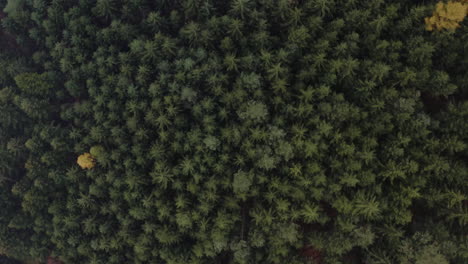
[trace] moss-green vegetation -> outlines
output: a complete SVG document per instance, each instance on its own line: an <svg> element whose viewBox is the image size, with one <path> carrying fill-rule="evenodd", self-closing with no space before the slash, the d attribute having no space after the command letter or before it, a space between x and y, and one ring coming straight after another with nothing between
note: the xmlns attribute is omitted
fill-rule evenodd
<svg viewBox="0 0 468 264"><path fill-rule="evenodd" d="M0 37L0 245L9 256L24 259L32 258L45 262L48 256L58 257L67 264L163 263L167 264L354 263L468 264L468 33L466 18L455 31L427 31L424 18L432 15L437 1L377 0L94 0L0 0L2 30ZM97 160L92 168L82 169L76 161L82 153L90 153Z"/></svg>

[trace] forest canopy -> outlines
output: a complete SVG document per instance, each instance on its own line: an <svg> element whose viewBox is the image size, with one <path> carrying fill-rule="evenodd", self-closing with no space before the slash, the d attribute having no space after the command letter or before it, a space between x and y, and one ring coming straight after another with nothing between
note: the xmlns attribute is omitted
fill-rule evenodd
<svg viewBox="0 0 468 264"><path fill-rule="evenodd" d="M467 1L335 0L0 0L0 157L0 263L11 263L122 264L126 263L203 264L360 264L468 264L468 48Z"/></svg>

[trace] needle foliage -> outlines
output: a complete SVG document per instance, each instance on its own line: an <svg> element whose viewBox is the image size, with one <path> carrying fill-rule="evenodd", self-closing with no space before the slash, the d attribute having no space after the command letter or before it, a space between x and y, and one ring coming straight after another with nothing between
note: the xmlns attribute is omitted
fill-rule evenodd
<svg viewBox="0 0 468 264"><path fill-rule="evenodd" d="M463 2L359 0L97 0L38 0L0 1L1 16L0 47L0 249L9 256L24 260L33 258L43 263L48 259L59 259L65 263L260 264L436 263L465 264L468 260L468 35Z"/></svg>

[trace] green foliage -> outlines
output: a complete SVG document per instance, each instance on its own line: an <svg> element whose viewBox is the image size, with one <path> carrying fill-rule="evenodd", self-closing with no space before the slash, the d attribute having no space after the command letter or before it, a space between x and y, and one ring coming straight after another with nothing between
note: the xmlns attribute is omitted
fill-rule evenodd
<svg viewBox="0 0 468 264"><path fill-rule="evenodd" d="M5 7L4 5L3 11L7 13L11 14L17 11L24 2L24 0L7 0L7 3Z"/></svg>
<svg viewBox="0 0 468 264"><path fill-rule="evenodd" d="M217 1L180 0L0 1L7 14L0 35L0 201L0 247L16 258L45 260L49 254L69 263L375 263L467 263L467 208L468 104L466 26L451 32L426 32L423 19L431 14L434 4L411 1L247 0ZM76 159L85 152L87 158L88 171L80 169Z"/></svg>
<svg viewBox="0 0 468 264"><path fill-rule="evenodd" d="M25 73L15 76L16 85L24 94L33 96L38 97L47 97L50 92L51 92L52 88L51 83L48 79L46 74L28 73Z"/></svg>
<svg viewBox="0 0 468 264"><path fill-rule="evenodd" d="M236 193L243 193L247 192L252 184L253 179L253 175L249 173L241 171L238 172L234 174L234 178L232 186L233 186L233 191Z"/></svg>
<svg viewBox="0 0 468 264"><path fill-rule="evenodd" d="M268 111L264 103L258 102L249 102L246 106L244 111L242 111L238 113L240 118L243 119L249 119L254 121L255 122L259 122L265 120L268 115Z"/></svg>

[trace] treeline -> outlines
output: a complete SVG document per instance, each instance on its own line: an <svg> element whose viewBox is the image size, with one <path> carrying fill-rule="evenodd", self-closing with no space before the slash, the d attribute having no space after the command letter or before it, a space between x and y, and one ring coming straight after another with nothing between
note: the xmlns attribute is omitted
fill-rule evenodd
<svg viewBox="0 0 468 264"><path fill-rule="evenodd" d="M254 264L259 263L368 263L465 264L468 260L468 36L466 19L453 29L426 31L425 18L432 16L437 1L331 0L96 0L0 0L2 28L0 46L0 246L11 258L46 260L50 255L68 263Z"/></svg>

